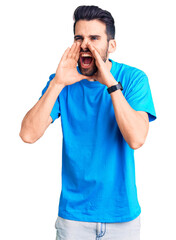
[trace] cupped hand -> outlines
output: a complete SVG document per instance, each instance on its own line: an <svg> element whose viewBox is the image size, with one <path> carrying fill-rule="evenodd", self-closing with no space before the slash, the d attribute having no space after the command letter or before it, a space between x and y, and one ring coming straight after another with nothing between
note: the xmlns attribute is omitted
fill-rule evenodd
<svg viewBox="0 0 176 240"><path fill-rule="evenodd" d="M55 80L57 84L61 84L67 86L65 85L70 85L83 79L91 79L91 77L83 75L78 72L76 68L79 57L80 49L80 43L78 42L76 42L72 44L71 48L69 47L66 49L61 59L55 74Z"/></svg>
<svg viewBox="0 0 176 240"><path fill-rule="evenodd" d="M88 44L87 45L92 54L95 59L95 63L98 69L98 71L91 77L94 79L107 86L112 82L116 83L116 81L108 68L107 65L102 59L99 53L95 47L90 43L92 42L88 42Z"/></svg>

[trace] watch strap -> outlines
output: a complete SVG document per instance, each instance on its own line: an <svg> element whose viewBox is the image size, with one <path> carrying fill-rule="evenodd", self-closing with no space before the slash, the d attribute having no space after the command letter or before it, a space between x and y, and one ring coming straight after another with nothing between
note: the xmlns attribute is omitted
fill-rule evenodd
<svg viewBox="0 0 176 240"><path fill-rule="evenodd" d="M107 90L109 94L115 91L120 89L122 92L123 88L120 82L117 82L119 83L108 88L107 89Z"/></svg>

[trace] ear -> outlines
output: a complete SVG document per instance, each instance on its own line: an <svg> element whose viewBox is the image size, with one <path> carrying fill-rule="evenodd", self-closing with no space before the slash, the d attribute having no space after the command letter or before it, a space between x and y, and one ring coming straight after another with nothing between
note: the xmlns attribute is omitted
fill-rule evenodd
<svg viewBox="0 0 176 240"><path fill-rule="evenodd" d="M116 40L115 39L111 39L109 42L109 46L108 53L112 53L115 52L116 48Z"/></svg>

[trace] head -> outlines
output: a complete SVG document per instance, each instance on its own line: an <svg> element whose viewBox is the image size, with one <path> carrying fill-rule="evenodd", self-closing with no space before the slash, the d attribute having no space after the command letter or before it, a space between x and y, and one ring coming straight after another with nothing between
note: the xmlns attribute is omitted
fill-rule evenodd
<svg viewBox="0 0 176 240"><path fill-rule="evenodd" d="M73 29L74 35L74 41L81 41L80 57L78 61L78 65L80 70L82 74L89 76L93 75L97 71L97 67L94 58L86 57L86 56L92 56L90 51L87 46L87 42L90 41L95 47L99 53L103 61L106 63L108 62L109 53L114 52L116 48L115 33L115 29L114 20L111 14L107 11L100 8L96 6L84 6L84 5L76 8L73 15L74 23ZM83 53L87 53L84 56Z"/></svg>

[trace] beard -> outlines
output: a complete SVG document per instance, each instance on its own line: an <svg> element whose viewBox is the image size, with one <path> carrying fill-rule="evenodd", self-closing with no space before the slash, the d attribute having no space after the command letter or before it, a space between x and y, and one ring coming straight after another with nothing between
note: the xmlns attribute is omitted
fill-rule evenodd
<svg viewBox="0 0 176 240"><path fill-rule="evenodd" d="M80 58L79 58L78 62L78 66L80 70L81 73L86 76L93 76L98 70L98 69L95 62L95 58L92 59L93 62L90 68L83 68L81 67ZM100 55L103 61L106 62L107 60L108 50L108 46L107 46L105 51L104 52L102 56L102 54ZM90 52L89 50L87 51L80 51L83 52Z"/></svg>
<svg viewBox="0 0 176 240"><path fill-rule="evenodd" d="M93 58L92 60L93 62L91 67L89 68L83 68L81 67L80 58L79 58L78 62L78 66L80 70L81 73L86 76L93 76L98 70L98 69L95 63L95 59Z"/></svg>

